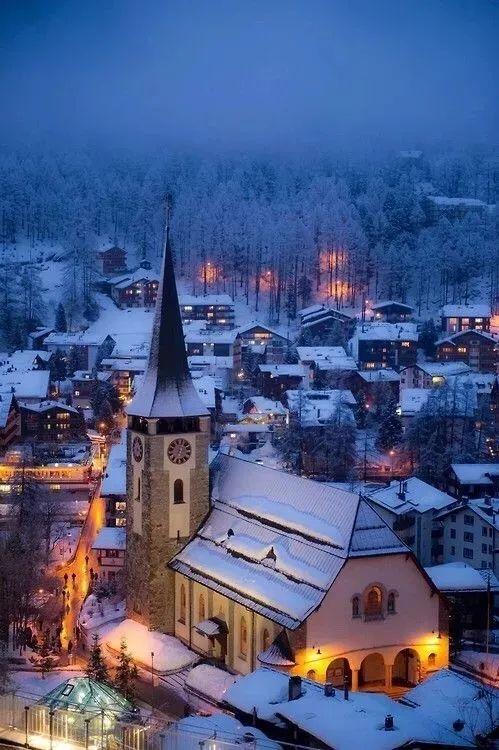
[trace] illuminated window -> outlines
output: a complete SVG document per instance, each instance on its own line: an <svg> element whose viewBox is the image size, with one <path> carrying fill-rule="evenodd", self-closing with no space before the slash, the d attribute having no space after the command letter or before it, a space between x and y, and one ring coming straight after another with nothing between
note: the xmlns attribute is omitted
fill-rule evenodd
<svg viewBox="0 0 499 750"><path fill-rule="evenodd" d="M464 318L464 316L461 320L462 324L464 325L468 325L469 323L469 318Z"/></svg>
<svg viewBox="0 0 499 750"><path fill-rule="evenodd" d="M186 618L186 594L185 585L181 583L180 590L180 596L179 617L179 621L185 624Z"/></svg>
<svg viewBox="0 0 499 750"><path fill-rule="evenodd" d="M408 341L402 341L401 344L402 347L406 348L410 347L410 342Z"/></svg>
<svg viewBox="0 0 499 750"><path fill-rule="evenodd" d="M77 390L75 390L74 394L75 396L79 396L80 394L81 393Z"/></svg>
<svg viewBox="0 0 499 750"><path fill-rule="evenodd" d="M428 657L428 666L430 667L434 667L436 663L436 654L434 653L430 653Z"/></svg>
<svg viewBox="0 0 499 750"><path fill-rule="evenodd" d="M246 619L243 615L240 619L239 628L239 648L240 656L243 660L247 658L248 636Z"/></svg>
<svg viewBox="0 0 499 750"><path fill-rule="evenodd" d="M465 354L466 354L467 350L467 348L465 347L458 347L457 351L460 353Z"/></svg>
<svg viewBox="0 0 499 750"><path fill-rule="evenodd" d="M483 321L483 319L481 318L475 318L475 323L482 323Z"/></svg>

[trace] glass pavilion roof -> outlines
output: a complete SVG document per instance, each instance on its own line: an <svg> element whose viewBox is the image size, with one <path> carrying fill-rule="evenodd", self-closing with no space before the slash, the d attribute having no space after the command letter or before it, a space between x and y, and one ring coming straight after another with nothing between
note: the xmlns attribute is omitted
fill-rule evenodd
<svg viewBox="0 0 499 750"><path fill-rule="evenodd" d="M99 714L103 711L117 719L119 715L126 713L133 713L134 709L131 703L120 693L112 687L95 681L87 677L74 677L65 681L41 698L37 703L45 705L54 710L61 709L71 710L89 714Z"/></svg>

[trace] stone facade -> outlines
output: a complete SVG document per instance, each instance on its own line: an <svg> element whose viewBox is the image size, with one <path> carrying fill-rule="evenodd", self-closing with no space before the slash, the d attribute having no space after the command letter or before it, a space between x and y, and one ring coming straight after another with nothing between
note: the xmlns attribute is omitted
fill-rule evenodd
<svg viewBox="0 0 499 750"><path fill-rule="evenodd" d="M127 616L141 622L151 629L171 634L175 633L175 574L166 566L169 560L196 532L209 511L209 495L208 453L210 422L209 417L200 417L200 432L183 434L155 435L155 420L148 420L148 434L143 434L129 429L127 452L127 556L126 569L127 591ZM167 454L169 444L178 437L188 441L192 449L189 459L184 464L173 464ZM174 502L174 484L178 479L182 484L183 502ZM133 440L140 440L142 444L142 457L138 462L133 455Z"/></svg>

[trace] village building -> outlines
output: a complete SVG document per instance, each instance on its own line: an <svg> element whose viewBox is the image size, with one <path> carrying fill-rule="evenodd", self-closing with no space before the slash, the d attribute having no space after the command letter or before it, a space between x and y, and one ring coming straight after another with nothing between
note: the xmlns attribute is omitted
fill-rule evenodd
<svg viewBox="0 0 499 750"><path fill-rule="evenodd" d="M107 463L101 486L101 493L106 505L106 526L115 526L122 527L126 526L126 443L125 432L123 431L120 442L112 444L110 449Z"/></svg>
<svg viewBox="0 0 499 750"><path fill-rule="evenodd" d="M20 409L16 399L12 392L0 393L0 453L3 455L10 445L16 441L20 437L21 431Z"/></svg>
<svg viewBox="0 0 499 750"><path fill-rule="evenodd" d="M204 321L206 325L225 328L234 328L234 322L235 311L233 299L228 294L198 295L181 295L179 300L181 315L183 322L187 324L196 321Z"/></svg>
<svg viewBox="0 0 499 750"><path fill-rule="evenodd" d="M114 339L95 325L91 330L72 332L53 332L45 338L44 345L49 352L61 354L67 362L76 365L75 369L92 370L97 366L103 358L110 356L115 344Z"/></svg>
<svg viewBox="0 0 499 750"><path fill-rule="evenodd" d="M484 635L487 627L493 628L494 620L494 614L489 599L499 594L499 581L494 573L490 570L477 570L471 563L454 561L425 568L427 573L437 587L447 598L450 603L456 632L452 634L455 639L461 642L467 630L468 637L474 631Z"/></svg>
<svg viewBox="0 0 499 750"><path fill-rule="evenodd" d="M113 279L110 286L111 292L111 297L119 308L142 307L150 308L155 306L158 286L158 274L149 268L140 267L134 271L123 275Z"/></svg>
<svg viewBox="0 0 499 750"><path fill-rule="evenodd" d="M11 372L15 371L22 372L26 372L32 370L50 370L51 353L44 350L37 350L27 349L25 350L16 350L7 358L0 361L0 367L2 372Z"/></svg>
<svg viewBox="0 0 499 750"><path fill-rule="evenodd" d="M432 224L437 222L444 217L451 221L459 220L471 213L483 219L489 213L492 207L488 206L485 202L475 198L455 197L428 195L424 201L424 207L428 222Z"/></svg>
<svg viewBox="0 0 499 750"><path fill-rule="evenodd" d="M447 488L450 493L460 498L478 498L486 496L496 496L499 491L499 463L491 463L461 464L453 463L451 466Z"/></svg>
<svg viewBox="0 0 499 750"><path fill-rule="evenodd" d="M47 399L51 395L50 372L47 370L29 370L22 372L12 371L0 372L0 392L9 392L15 395L17 401L23 404L37 404Z"/></svg>
<svg viewBox="0 0 499 750"><path fill-rule="evenodd" d="M357 403L351 391L346 389L310 390L298 389L296 390L287 390L284 395L284 402L287 406L292 417L303 427L326 425L338 415L338 409L342 409L342 416L350 422L353 416L352 412Z"/></svg>
<svg viewBox="0 0 499 750"><path fill-rule="evenodd" d="M258 387L263 396L275 400L282 400L285 391L303 387L308 387L310 378L310 372L308 367L298 364L285 364L275 365L265 364L259 366L258 383Z"/></svg>
<svg viewBox="0 0 499 750"><path fill-rule="evenodd" d="M44 346L45 338L55 330L51 327L46 327L40 326L33 331L29 333L27 337L28 343L28 348L38 350Z"/></svg>
<svg viewBox="0 0 499 750"><path fill-rule="evenodd" d="M397 370L416 364L417 353L418 333L414 324L371 323L360 325L350 342L350 353L356 361L360 369L370 369L389 368Z"/></svg>
<svg viewBox="0 0 499 750"><path fill-rule="evenodd" d="M355 328L355 318L345 312L318 304L310 306L299 311L300 325L300 330L302 334L306 334L312 338L319 339L339 330L346 340L351 337Z"/></svg>
<svg viewBox="0 0 499 750"><path fill-rule="evenodd" d="M444 306L441 311L441 324L442 332L448 334L453 334L470 329L479 331L490 332L491 309L489 304L477 304L463 305L449 304Z"/></svg>
<svg viewBox="0 0 499 750"><path fill-rule="evenodd" d="M71 378L72 392L72 404L81 409L89 409L94 395L95 390L99 382L109 382L112 376L111 372L104 371L102 372L83 370L76 370Z"/></svg>
<svg viewBox="0 0 499 750"><path fill-rule="evenodd" d="M243 363L246 363L250 356L257 357L261 363L270 364L280 364L284 362L286 354L290 344L289 339L272 328L257 321L253 321L237 328L237 334L241 344Z"/></svg>
<svg viewBox="0 0 499 750"><path fill-rule="evenodd" d="M440 362L465 362L473 371L496 373L499 360L499 352L498 343L495 338L486 332L471 329L463 330L437 341L435 345L435 357Z"/></svg>
<svg viewBox="0 0 499 750"><path fill-rule="evenodd" d="M398 535L413 551L423 566L431 565L434 561L432 532L434 527L434 514L456 504L456 499L415 477L408 479L390 482L388 486L366 492L366 498L380 515Z"/></svg>
<svg viewBox="0 0 499 750"><path fill-rule="evenodd" d="M284 425L287 418L288 412L281 402L267 398L263 396L252 396L244 401L242 411L243 416L241 421L248 422L266 423L274 425Z"/></svg>
<svg viewBox="0 0 499 750"><path fill-rule="evenodd" d="M134 386L135 378L144 374L148 361L144 358L111 358L103 358L100 366L104 372L110 372L110 383L114 386L120 399L125 403L131 398Z"/></svg>
<svg viewBox="0 0 499 750"><path fill-rule="evenodd" d="M445 384L449 378L457 376L465 375L471 372L470 368L466 363L456 362L449 362L445 363L439 362L424 362L402 368L400 372L400 387L401 391L408 387L412 389L419 388L428 389L438 387Z"/></svg>
<svg viewBox="0 0 499 750"><path fill-rule="evenodd" d="M100 578L108 582L116 580L117 576L123 573L125 564L126 540L126 528L114 526L101 528L92 544L92 548L97 554L99 568L98 573Z"/></svg>
<svg viewBox="0 0 499 750"><path fill-rule="evenodd" d="M123 273L126 269L126 250L115 245L111 247L97 252L97 267L100 273L106 276Z"/></svg>
<svg viewBox="0 0 499 750"><path fill-rule="evenodd" d="M496 508L492 500L487 498L457 502L455 506L443 510L435 516L433 564L443 564L451 562L465 562L477 569L485 569L494 568L498 523L495 519Z"/></svg>
<svg viewBox="0 0 499 750"><path fill-rule="evenodd" d="M191 329L187 327L185 335L185 344L190 364L200 364L200 359L213 366L231 370L231 378L236 378L238 373L241 369L241 344L235 329L222 330L213 328Z"/></svg>
<svg viewBox="0 0 499 750"><path fill-rule="evenodd" d="M84 440L86 435L85 425L83 417L79 410L60 401L47 400L36 404L21 404L21 435L23 439L36 439L42 442L71 442Z"/></svg>
<svg viewBox="0 0 499 750"><path fill-rule="evenodd" d="M414 685L431 669L447 665L448 647L444 602L410 550L363 498L355 494L219 452L208 468L210 417L190 378L183 339L168 230L148 370L128 409L127 488L127 547L126 552L127 616L152 630L173 635L200 654L217 660L236 672L247 674L260 663L274 665L292 674L351 685L352 690L367 689L390 690L395 679Z"/></svg>
<svg viewBox="0 0 499 750"><path fill-rule="evenodd" d="M414 314L414 308L407 304L391 300L387 300L371 305L370 310L374 320L392 323L398 323L410 321Z"/></svg>
<svg viewBox="0 0 499 750"><path fill-rule="evenodd" d="M351 373L348 380L348 386L358 401L363 400L368 410L375 403L380 386L387 386L391 392L393 398L397 403L399 399L400 381L400 375L394 370L390 368L385 368L374 370L361 370Z"/></svg>
<svg viewBox="0 0 499 750"><path fill-rule="evenodd" d="M411 422L413 418L419 416L423 408L427 405L430 392L430 390L425 388L404 388L400 393L400 397L399 404L397 408L397 415L401 417L402 426L405 431Z"/></svg>
<svg viewBox="0 0 499 750"><path fill-rule="evenodd" d="M299 363L310 368L310 379L314 382L316 387L323 388L343 388L347 387L351 374L357 370L357 365L355 361L352 357L348 356L344 348L339 346L297 346L297 352Z"/></svg>

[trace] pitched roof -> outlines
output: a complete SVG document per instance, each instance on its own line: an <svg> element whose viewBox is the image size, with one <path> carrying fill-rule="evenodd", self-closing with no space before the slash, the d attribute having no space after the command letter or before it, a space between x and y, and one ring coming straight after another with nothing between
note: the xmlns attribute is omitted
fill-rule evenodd
<svg viewBox="0 0 499 750"><path fill-rule="evenodd" d="M457 332L451 335L444 337L440 339L435 342L435 346L438 346L444 343L450 343L456 345L462 337L471 335L480 337L486 341L493 343L497 343L497 341L493 335L489 333L482 331L474 329L466 329Z"/></svg>
<svg viewBox="0 0 499 750"><path fill-rule="evenodd" d="M371 501L396 514L406 513L411 511L424 512L428 510L441 510L457 502L454 498L416 477L411 477L402 483L402 491L400 481L393 481L387 486L369 492L368 496Z"/></svg>
<svg viewBox="0 0 499 750"><path fill-rule="evenodd" d="M206 522L194 538L170 562L172 568L285 627L294 629L317 608L349 557L408 552L407 548L364 499L355 494L242 459L220 453L212 463L212 494L213 508Z"/></svg>
<svg viewBox="0 0 499 750"><path fill-rule="evenodd" d="M490 305L478 303L477 304L463 305L449 304L443 306L441 312L443 317L490 317L491 313Z"/></svg>
<svg viewBox="0 0 499 750"><path fill-rule="evenodd" d="M412 313L414 309L413 307L407 304L400 302L392 300L387 300L385 301L381 301L371 306L371 310L378 310L380 311L387 307L396 306L405 310Z"/></svg>
<svg viewBox="0 0 499 750"><path fill-rule="evenodd" d="M127 411L131 415L147 417L176 417L208 415L208 411L201 401L190 377L186 354L174 272L173 261L168 228L167 229L160 284L157 297L151 345L148 366L144 379Z"/></svg>

